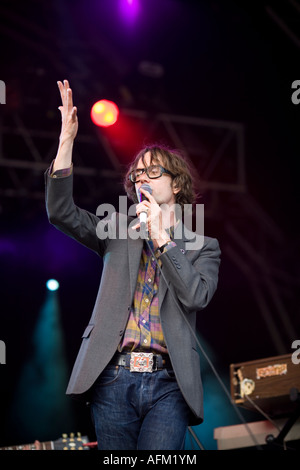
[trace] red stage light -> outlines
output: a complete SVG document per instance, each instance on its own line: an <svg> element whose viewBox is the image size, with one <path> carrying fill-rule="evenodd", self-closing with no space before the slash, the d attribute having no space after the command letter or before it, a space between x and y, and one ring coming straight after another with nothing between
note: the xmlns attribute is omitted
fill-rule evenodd
<svg viewBox="0 0 300 470"><path fill-rule="evenodd" d="M119 110L115 103L107 100L100 100L94 104L91 110L91 118L94 123L98 126L107 127L112 125L118 120Z"/></svg>

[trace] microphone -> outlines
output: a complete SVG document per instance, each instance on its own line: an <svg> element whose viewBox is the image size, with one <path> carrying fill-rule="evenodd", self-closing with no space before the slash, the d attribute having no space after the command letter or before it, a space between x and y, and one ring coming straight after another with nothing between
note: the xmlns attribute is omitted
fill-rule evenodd
<svg viewBox="0 0 300 470"><path fill-rule="evenodd" d="M139 215L139 219L140 223L141 231L145 231L146 227L147 212L141 212ZM142 202L143 200L147 200L146 196L143 194L138 190L137 189L137 194L139 202ZM152 194L152 189L149 184L145 184L147 183L141 185L141 189L143 189L147 191L151 194Z"/></svg>

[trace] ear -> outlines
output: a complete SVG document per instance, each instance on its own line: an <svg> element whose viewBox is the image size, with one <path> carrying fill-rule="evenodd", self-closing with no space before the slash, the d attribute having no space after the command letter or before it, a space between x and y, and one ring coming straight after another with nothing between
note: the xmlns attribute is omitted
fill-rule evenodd
<svg viewBox="0 0 300 470"><path fill-rule="evenodd" d="M181 188L176 186L176 185L173 184L172 186L173 194L175 195L179 193L181 189Z"/></svg>

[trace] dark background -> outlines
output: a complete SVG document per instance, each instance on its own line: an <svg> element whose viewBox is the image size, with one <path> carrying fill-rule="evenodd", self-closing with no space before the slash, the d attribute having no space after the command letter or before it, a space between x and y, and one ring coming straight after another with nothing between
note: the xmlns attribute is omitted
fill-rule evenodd
<svg viewBox="0 0 300 470"><path fill-rule="evenodd" d="M181 148L189 155L199 174L198 182L205 208L205 234L219 239L222 252L219 287L209 307L199 314L198 333L203 346L228 387L230 364L290 353L292 342L300 336L299 303L299 271L298 176L300 107L292 103L292 83L299 79L300 5L298 1L224 1L156 0L135 2L86 0L41 2L31 0L24 2L2 1L0 8L1 79L6 83L6 103L0 106L0 237L1 295L0 339L6 343L6 364L0 365L0 446L42 440L55 440L64 432L79 431L93 437L87 408L77 403L60 402L85 326L88 322L96 296L101 272L101 259L49 226L45 209L43 173L55 156L60 128L59 97L56 81L69 78L79 116L79 131L74 150L75 184L74 198L79 205L93 212L101 202L117 205L119 195L123 194L122 176L133 155L146 143L157 142ZM198 433L209 449L214 447L213 428L239 422L227 398L215 380L208 363L202 358L208 419ZM95 128L90 119L91 105L102 97L115 101L120 109L120 119L112 129ZM60 281L60 289L54 294L47 293L45 283L52 277ZM49 320L44 311L50 306L58 316ZM172 126L172 133L162 122L162 114ZM47 379L52 387L38 389ZM45 373L47 362L52 373ZM133 16L135 3L140 7Z"/></svg>

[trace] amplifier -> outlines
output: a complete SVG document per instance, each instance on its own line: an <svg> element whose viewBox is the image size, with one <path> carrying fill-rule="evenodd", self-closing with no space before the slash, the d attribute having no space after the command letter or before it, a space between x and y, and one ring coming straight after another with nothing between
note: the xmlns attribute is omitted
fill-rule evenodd
<svg viewBox="0 0 300 470"><path fill-rule="evenodd" d="M300 364L294 364L291 359L292 355L285 355L230 365L230 378L231 398L235 404L250 410L254 410L258 408L271 417L287 416L297 408L297 398L299 401L300 385Z"/></svg>

